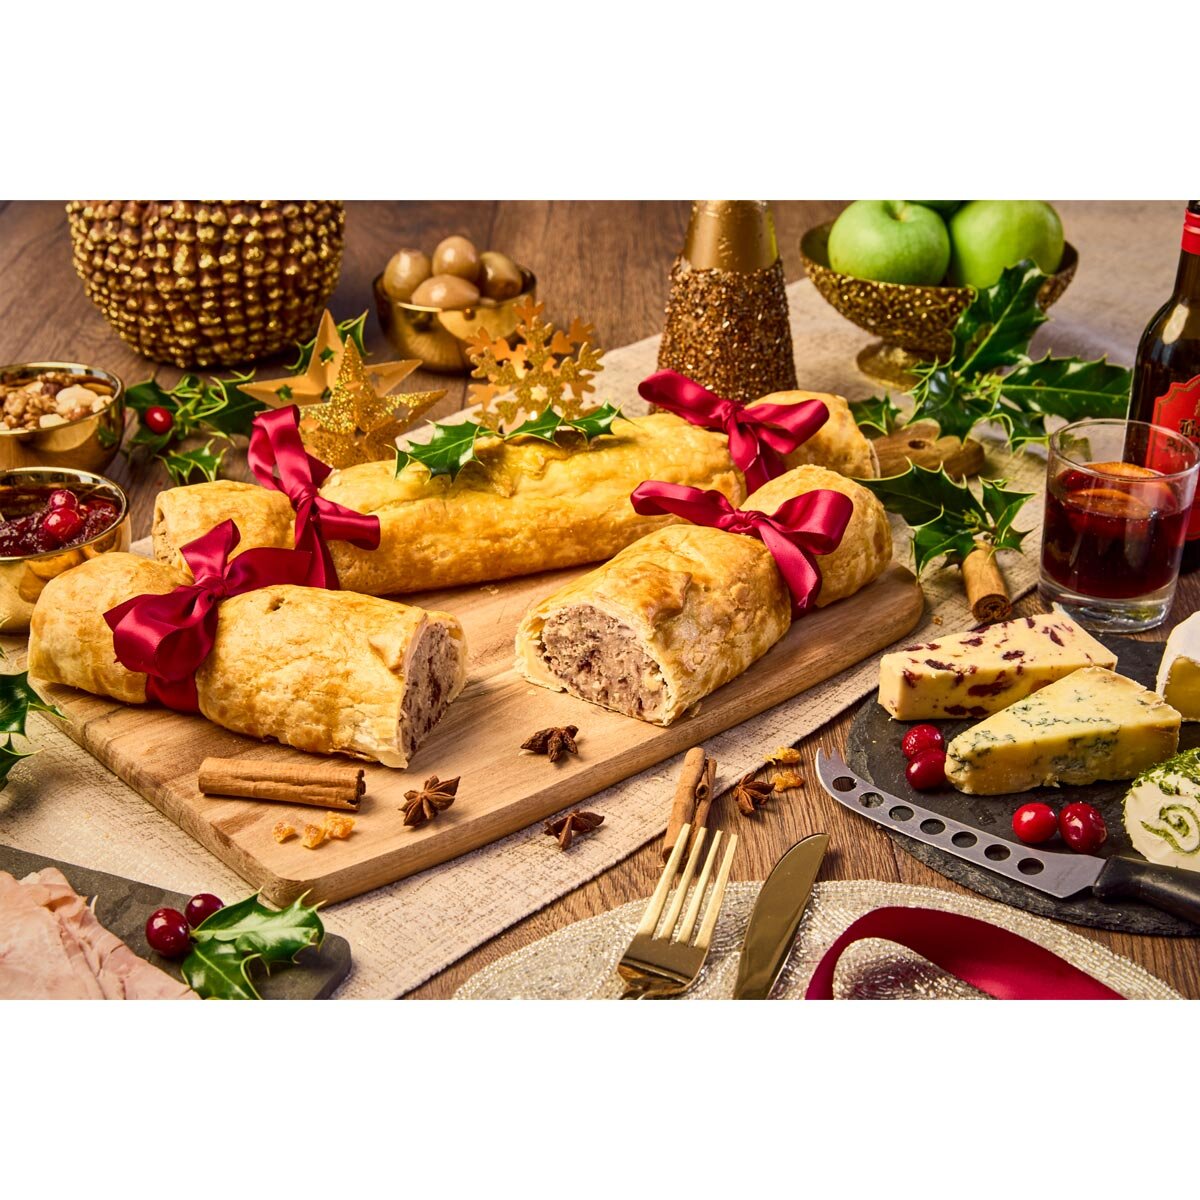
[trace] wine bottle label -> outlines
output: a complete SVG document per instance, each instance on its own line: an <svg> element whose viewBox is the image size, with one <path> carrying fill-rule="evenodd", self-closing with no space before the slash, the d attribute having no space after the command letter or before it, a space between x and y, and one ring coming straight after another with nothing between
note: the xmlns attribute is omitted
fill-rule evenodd
<svg viewBox="0 0 1200 1200"><path fill-rule="evenodd" d="M1185 215L1185 219L1181 244L1184 251L1191 254L1200 255L1200 214L1189 211Z"/></svg>
<svg viewBox="0 0 1200 1200"><path fill-rule="evenodd" d="M1153 410L1152 423L1177 431L1182 435L1200 446L1200 374L1187 381L1173 383L1164 394L1156 399ZM1200 537L1200 497L1192 508L1186 537L1189 541Z"/></svg>

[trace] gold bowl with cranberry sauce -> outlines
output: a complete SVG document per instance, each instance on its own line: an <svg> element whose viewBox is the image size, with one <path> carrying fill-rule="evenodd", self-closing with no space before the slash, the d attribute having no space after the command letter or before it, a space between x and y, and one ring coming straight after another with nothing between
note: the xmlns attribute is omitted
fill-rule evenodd
<svg viewBox="0 0 1200 1200"><path fill-rule="evenodd" d="M48 581L91 558L112 551L128 551L130 544L130 523L126 496L118 485L100 475L76 470L45 468L0 470L0 635L27 631L33 606Z"/></svg>
<svg viewBox="0 0 1200 1200"><path fill-rule="evenodd" d="M60 362L33 362L0 366L0 469L41 466L100 472L107 467L117 452L124 431L125 389L122 380L110 372L78 363Z"/></svg>

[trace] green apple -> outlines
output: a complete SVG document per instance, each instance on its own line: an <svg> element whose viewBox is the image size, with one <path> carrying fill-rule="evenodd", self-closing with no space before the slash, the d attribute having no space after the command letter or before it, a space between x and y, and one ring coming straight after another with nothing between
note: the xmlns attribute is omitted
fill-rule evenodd
<svg viewBox="0 0 1200 1200"><path fill-rule="evenodd" d="M949 223L952 252L950 272L953 283L982 288L996 283L1004 269L1026 259L1032 259L1043 272L1050 274L1057 270L1062 258L1064 243L1062 223L1055 209L1044 201L1020 200L975 200L967 203L952 216Z"/></svg>
<svg viewBox="0 0 1200 1200"><path fill-rule="evenodd" d="M960 200L915 200L910 203L923 205L937 211L946 219L955 212L964 202Z"/></svg>
<svg viewBox="0 0 1200 1200"><path fill-rule="evenodd" d="M858 200L850 204L833 223L828 242L829 263L835 271L860 278L905 284L938 284L945 275L950 255L949 237L943 219L930 208L905 200Z"/></svg>

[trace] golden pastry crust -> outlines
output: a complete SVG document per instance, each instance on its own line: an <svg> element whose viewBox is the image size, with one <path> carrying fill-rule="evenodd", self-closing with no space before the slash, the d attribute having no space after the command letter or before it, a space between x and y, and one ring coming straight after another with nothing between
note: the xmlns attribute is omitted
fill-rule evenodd
<svg viewBox="0 0 1200 1200"><path fill-rule="evenodd" d="M743 671L783 636L790 624L790 598L769 551L756 539L699 526L675 525L646 536L603 565L543 601L526 615L517 634L517 667L528 679L556 690L580 691L563 683L546 659L555 652L546 639L546 624L556 614L576 612L595 627L598 613L621 629L601 628L615 654L629 655L626 648L611 645L618 638L636 641L645 658L632 658L640 673L626 700L610 691L606 699L595 693L586 698L660 725L670 725L691 705ZM584 658L595 651L594 637L580 647Z"/></svg>
<svg viewBox="0 0 1200 1200"><path fill-rule="evenodd" d="M840 543L833 553L817 558L823 582L815 605L821 607L853 594L881 575L892 559L893 547L890 524L882 504L869 489L832 470L812 465L805 465L789 471L766 484L748 497L741 507L771 514L790 498L818 489L827 489L840 492L852 499L854 510Z"/></svg>
<svg viewBox="0 0 1200 1200"><path fill-rule="evenodd" d="M453 616L352 593L278 585L226 599L221 603L213 649L195 675L200 712L224 728L319 753L345 753L402 768L466 681L466 651L461 625ZM186 580L177 569L128 554L113 553L95 558L51 581L41 595L31 623L29 666L32 677L137 704L146 702L145 677L113 662L112 634L102 616L108 609L139 593L165 593Z"/></svg>
<svg viewBox="0 0 1200 1200"><path fill-rule="evenodd" d="M500 579L607 559L645 534L673 523L674 517L640 517L628 501L639 483L651 479L717 489L737 504L745 494L742 479L729 458L726 438L665 413L615 422L613 435L586 445L579 438L562 445L527 439L516 442L485 441L478 448L482 466L468 466L453 483L445 476L430 478L425 468L411 463L395 477L392 461L362 464L334 472L320 490L323 497L354 510L380 517L381 547L367 552L340 541L330 547L342 588L374 595L388 595ZM242 545L291 545L293 517L285 497L268 489L221 482L167 490L157 499L153 546L160 561L177 562L177 548L231 516L243 531Z"/></svg>
<svg viewBox="0 0 1200 1200"><path fill-rule="evenodd" d="M814 399L822 401L829 411L829 418L816 434L787 456L785 460L789 468L810 464L825 467L851 478L874 478L878 476L878 464L873 445L856 424L848 401L839 395L800 390L771 393L750 404L797 404Z"/></svg>
<svg viewBox="0 0 1200 1200"><path fill-rule="evenodd" d="M770 552L757 538L685 524L657 531L627 548L608 563L569 584L531 609L520 625L516 638L517 668L528 680L654 723L668 726L701 698L737 676L787 633L791 620L791 596ZM851 497L855 509L837 550L817 559L823 579L818 606L855 593L879 576L891 560L891 530L881 504L868 489L826 468L803 465L768 483L741 506L770 514L791 497L826 487Z"/></svg>

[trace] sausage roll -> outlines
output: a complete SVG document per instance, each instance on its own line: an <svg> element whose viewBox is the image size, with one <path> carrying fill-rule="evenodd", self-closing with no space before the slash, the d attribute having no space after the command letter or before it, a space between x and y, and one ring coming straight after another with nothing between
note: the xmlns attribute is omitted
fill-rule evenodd
<svg viewBox="0 0 1200 1200"><path fill-rule="evenodd" d="M789 468L805 465L823 466L848 477L860 479L878 477L878 465L873 445L857 425L848 402L842 396L801 390L769 394L750 404L798 404L815 399L824 402L830 417L816 433L795 450L784 457Z"/></svg>
<svg viewBox="0 0 1200 1200"><path fill-rule="evenodd" d="M648 478L722 491L735 505L744 497L744 484L729 457L726 438L665 413L616 422L614 432L586 446L579 440L562 445L529 439L481 442L477 450L481 465L464 469L452 483L447 476L430 477L425 467L409 463L396 477L391 460L362 464L332 473L320 489L321 496L352 510L378 516L381 526L380 548L369 552L335 540L329 545L342 588L374 595L387 595L494 580L603 560L675 518L639 516L628 501L632 490ZM159 561L181 566L179 548L232 516L242 531L241 550L258 545L291 546L294 516L284 495L255 485L221 481L165 490L157 497L153 526L154 552Z"/></svg>
<svg viewBox="0 0 1200 1200"><path fill-rule="evenodd" d="M791 596L770 552L757 538L688 524L668 527L643 537L606 564L572 582L532 608L520 624L516 641L516 669L531 681L658 725L669 725L701 699L742 672L785 635L791 623ZM855 592L879 576L891 560L890 528L882 505L866 488L830 470L804 465L766 484L741 506L770 514L789 498L818 489L833 489L851 497L855 509L838 548L817 560L823 577L817 605L826 605Z"/></svg>
<svg viewBox="0 0 1200 1200"><path fill-rule="evenodd" d="M359 594L276 584L222 600L213 648L195 675L201 714L229 730L319 753L345 753L402 769L466 683L466 649L461 624L451 616ZM31 676L134 704L146 703L146 677L114 661L113 636L104 620L105 611L139 594L168 592L187 580L180 570L130 554L114 553L97 557L47 583L31 619L29 669Z"/></svg>

